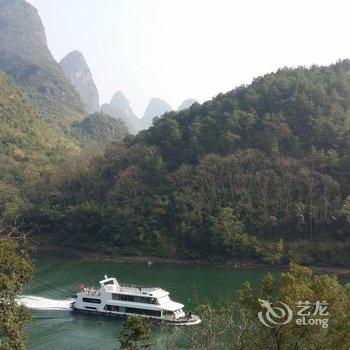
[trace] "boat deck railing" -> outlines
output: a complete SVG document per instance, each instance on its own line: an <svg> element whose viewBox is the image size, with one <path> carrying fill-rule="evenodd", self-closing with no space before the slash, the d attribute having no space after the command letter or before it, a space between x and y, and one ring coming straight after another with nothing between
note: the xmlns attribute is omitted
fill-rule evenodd
<svg viewBox="0 0 350 350"><path fill-rule="evenodd" d="M88 294L92 296L99 296L100 294L100 290L99 290L92 288L85 287L83 291Z"/></svg>
<svg viewBox="0 0 350 350"><path fill-rule="evenodd" d="M122 284L124 285L120 285L118 289L122 292L132 292L136 293L149 292L153 292L162 288L158 287L148 287L140 286L129 284Z"/></svg>
<svg viewBox="0 0 350 350"><path fill-rule="evenodd" d="M129 293L136 294L145 293L149 293L162 289L159 287L146 287L128 284L118 285L110 285L106 286L107 290L110 292L116 292ZM84 291L84 292L92 296L96 295L97 296L101 295L100 294L100 290L92 287L90 288L85 286Z"/></svg>

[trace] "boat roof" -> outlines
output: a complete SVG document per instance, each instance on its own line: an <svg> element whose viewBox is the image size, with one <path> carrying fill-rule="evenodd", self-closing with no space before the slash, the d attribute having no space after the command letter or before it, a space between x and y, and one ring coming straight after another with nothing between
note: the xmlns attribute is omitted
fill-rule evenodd
<svg viewBox="0 0 350 350"><path fill-rule="evenodd" d="M168 311L175 311L183 308L185 306L182 304L177 302L172 301L162 304L161 305L161 309Z"/></svg>
<svg viewBox="0 0 350 350"><path fill-rule="evenodd" d="M157 298L169 295L169 293L161 288L157 287L145 287L133 285L120 285L115 278L109 278L105 275L106 279L100 281L100 285L103 290L113 293L128 294L140 296L148 296L152 297Z"/></svg>

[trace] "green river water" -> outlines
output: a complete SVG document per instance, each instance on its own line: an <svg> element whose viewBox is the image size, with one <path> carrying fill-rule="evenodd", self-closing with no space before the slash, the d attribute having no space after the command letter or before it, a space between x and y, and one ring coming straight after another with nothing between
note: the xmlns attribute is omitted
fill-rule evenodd
<svg viewBox="0 0 350 350"><path fill-rule="evenodd" d="M170 292L171 298L185 304L185 310L193 310L198 304L207 301L214 303L220 299L234 298L244 281L248 280L256 285L267 271L261 270L227 269L210 267L167 265L154 264L150 266L146 264L126 263L117 263L109 261L82 261L80 258L46 254L35 257L36 270L33 282L24 292L25 303L30 306L33 320L28 327L28 333L30 338L28 350L37 350L85 350L100 349L107 350L118 349L117 338L122 322L118 319L78 314L71 314L68 308L70 299L78 290L79 283L84 282L86 286L98 286L98 281L102 279L105 274L111 277L115 277L121 282L147 286L158 286Z"/></svg>

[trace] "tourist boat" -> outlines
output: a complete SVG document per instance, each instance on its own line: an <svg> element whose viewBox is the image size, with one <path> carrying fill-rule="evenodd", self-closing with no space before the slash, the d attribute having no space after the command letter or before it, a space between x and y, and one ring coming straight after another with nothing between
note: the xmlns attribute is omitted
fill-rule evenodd
<svg viewBox="0 0 350 350"><path fill-rule="evenodd" d="M100 314L113 316L126 317L133 315L138 315L149 319L155 322L162 322L177 325L194 325L201 322L199 317L190 313L183 312L184 305L180 303L172 301L169 297L169 293L161 288L153 288L137 286L124 285L120 285L116 279L106 277L99 282L101 289L86 288L82 283L80 286L80 292L75 295L75 299L71 305L71 309L76 312L81 312L95 314Z"/></svg>

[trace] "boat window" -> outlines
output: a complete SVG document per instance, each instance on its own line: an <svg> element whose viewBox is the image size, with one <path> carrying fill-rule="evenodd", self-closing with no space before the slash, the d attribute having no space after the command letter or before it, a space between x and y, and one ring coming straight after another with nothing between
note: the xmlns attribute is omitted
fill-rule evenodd
<svg viewBox="0 0 350 350"><path fill-rule="evenodd" d="M101 300L100 299L86 298L81 299L83 300L83 302L89 303L100 304L101 302Z"/></svg>
<svg viewBox="0 0 350 350"><path fill-rule="evenodd" d="M104 308L105 311L119 312L123 313L127 313L143 315L151 316L156 317L161 317L161 311L154 310L150 310L137 308L124 307L113 305L106 305Z"/></svg>
<svg viewBox="0 0 350 350"><path fill-rule="evenodd" d="M138 301L142 303L153 304L157 304L157 300L154 298L144 297L140 297L140 301Z"/></svg>
<svg viewBox="0 0 350 350"><path fill-rule="evenodd" d="M85 309L94 310L96 310L96 307L85 306Z"/></svg>
<svg viewBox="0 0 350 350"><path fill-rule="evenodd" d="M109 311L119 312L119 306L111 305L106 305L104 308L104 310Z"/></svg>
<svg viewBox="0 0 350 350"><path fill-rule="evenodd" d="M120 295L118 294L112 293L112 299L115 300L120 300Z"/></svg>
<svg viewBox="0 0 350 350"><path fill-rule="evenodd" d="M127 301L129 301L134 302L135 300L135 296L129 295L125 295L121 294L120 296L120 300Z"/></svg>
<svg viewBox="0 0 350 350"><path fill-rule="evenodd" d="M151 310L135 308L128 308L127 306L126 311L126 313L130 313L134 314L145 315L150 316L159 317L161 316L161 312L156 310Z"/></svg>
<svg viewBox="0 0 350 350"><path fill-rule="evenodd" d="M114 285L114 281L112 280L104 282L104 284L105 286L110 285Z"/></svg>
<svg viewBox="0 0 350 350"><path fill-rule="evenodd" d="M174 312L170 311L164 311L164 315L174 316Z"/></svg>
<svg viewBox="0 0 350 350"><path fill-rule="evenodd" d="M137 296L121 294L112 293L112 299L115 300L120 300L125 301L142 303L153 304L158 304L157 300L156 298L152 298L141 296Z"/></svg>

